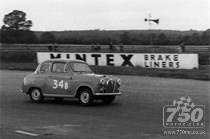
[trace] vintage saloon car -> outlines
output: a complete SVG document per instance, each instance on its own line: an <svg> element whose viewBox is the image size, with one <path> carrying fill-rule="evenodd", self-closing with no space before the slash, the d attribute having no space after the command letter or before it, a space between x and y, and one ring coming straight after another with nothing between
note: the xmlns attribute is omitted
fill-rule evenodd
<svg viewBox="0 0 210 139"><path fill-rule="evenodd" d="M82 105L91 105L94 99L101 99L104 103L108 104L113 102L113 101L117 95L121 95L119 88L121 84L121 80L117 78L112 76L100 75L94 73L90 68L87 63L77 60L68 60L55 59L51 60L48 60L41 63L37 68L34 73L27 75L24 80L22 87L21 92L29 94L31 100L35 102L40 102L46 97L53 97L59 100L68 97L77 97Z"/></svg>

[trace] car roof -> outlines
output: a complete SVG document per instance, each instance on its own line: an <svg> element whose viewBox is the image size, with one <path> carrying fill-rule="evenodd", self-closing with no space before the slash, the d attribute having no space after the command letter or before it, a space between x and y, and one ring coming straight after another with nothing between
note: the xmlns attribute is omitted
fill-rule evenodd
<svg viewBox="0 0 210 139"><path fill-rule="evenodd" d="M62 59L48 59L50 60L46 60L43 62L41 63L48 62L65 62L70 63L75 62L86 63L84 61L80 60L76 60Z"/></svg>

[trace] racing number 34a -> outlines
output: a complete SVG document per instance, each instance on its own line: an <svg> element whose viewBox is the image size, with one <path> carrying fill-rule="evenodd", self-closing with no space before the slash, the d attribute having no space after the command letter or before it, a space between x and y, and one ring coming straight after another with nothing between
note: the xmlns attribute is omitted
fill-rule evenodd
<svg viewBox="0 0 210 139"><path fill-rule="evenodd" d="M53 80L53 87L51 88L55 89L59 88L67 90L68 88L68 82L66 82L62 80L58 81L59 80Z"/></svg>

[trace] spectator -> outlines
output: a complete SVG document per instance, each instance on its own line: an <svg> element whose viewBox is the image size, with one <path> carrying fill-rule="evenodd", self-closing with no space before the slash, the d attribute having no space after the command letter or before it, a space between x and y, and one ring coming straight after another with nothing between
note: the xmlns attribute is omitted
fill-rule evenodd
<svg viewBox="0 0 210 139"><path fill-rule="evenodd" d="M115 51L115 48L112 41L111 41L109 45L109 49L112 51Z"/></svg>
<svg viewBox="0 0 210 139"><path fill-rule="evenodd" d="M185 45L186 44L182 43L180 44L181 52L185 52Z"/></svg>
<svg viewBox="0 0 210 139"><path fill-rule="evenodd" d="M91 47L92 50L100 50L101 48L99 44L93 44Z"/></svg>
<svg viewBox="0 0 210 139"><path fill-rule="evenodd" d="M56 43L54 43L53 46L53 52L57 52L57 49L58 47Z"/></svg>
<svg viewBox="0 0 210 139"><path fill-rule="evenodd" d="M48 47L48 51L51 52L52 52L52 47L51 43Z"/></svg>
<svg viewBox="0 0 210 139"><path fill-rule="evenodd" d="M119 47L121 52L125 51L124 50L123 44L120 44Z"/></svg>

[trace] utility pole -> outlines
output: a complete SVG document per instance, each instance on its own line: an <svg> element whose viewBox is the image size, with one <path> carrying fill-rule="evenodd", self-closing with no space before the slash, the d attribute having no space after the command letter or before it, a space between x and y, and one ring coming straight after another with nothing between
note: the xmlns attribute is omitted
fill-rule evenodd
<svg viewBox="0 0 210 139"><path fill-rule="evenodd" d="M159 19L152 19L150 12L147 19L146 17L144 20L146 22L148 22L150 35L150 45L153 45L153 40L152 27L152 22L157 23L155 24L159 24Z"/></svg>

